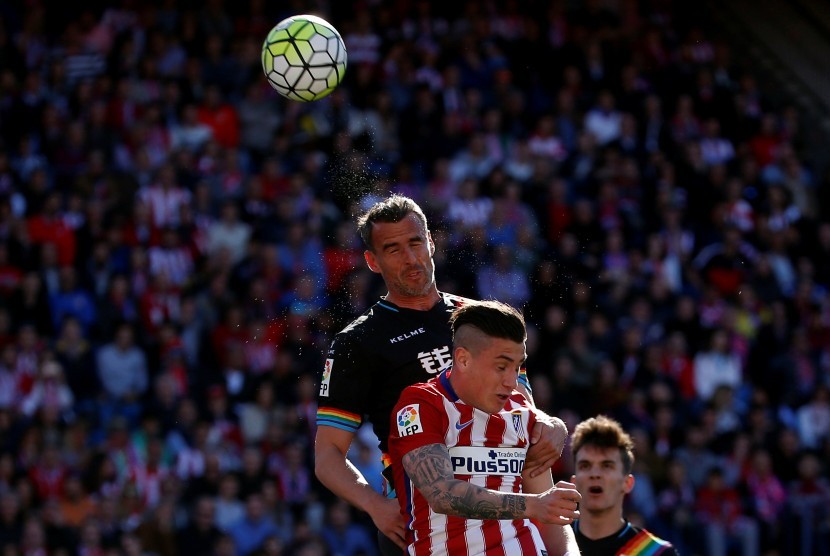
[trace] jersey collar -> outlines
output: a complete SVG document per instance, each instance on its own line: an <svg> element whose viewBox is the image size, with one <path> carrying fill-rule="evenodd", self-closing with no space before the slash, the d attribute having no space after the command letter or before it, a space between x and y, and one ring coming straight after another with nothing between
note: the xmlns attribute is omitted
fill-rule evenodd
<svg viewBox="0 0 830 556"><path fill-rule="evenodd" d="M450 367L441 372L438 378L442 386L445 390L449 396L451 402L455 402L460 399L454 390L450 382L449 378L453 369Z"/></svg>

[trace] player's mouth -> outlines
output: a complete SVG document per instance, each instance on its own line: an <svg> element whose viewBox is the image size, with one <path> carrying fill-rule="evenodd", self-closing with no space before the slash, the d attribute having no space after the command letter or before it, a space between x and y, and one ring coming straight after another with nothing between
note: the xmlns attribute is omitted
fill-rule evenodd
<svg viewBox="0 0 830 556"><path fill-rule="evenodd" d="M590 486L588 489L588 493L591 495L601 495L603 492L603 488L599 486Z"/></svg>
<svg viewBox="0 0 830 556"><path fill-rule="evenodd" d="M506 403L509 398L509 395L503 394L497 394L497 396L502 403Z"/></svg>
<svg viewBox="0 0 830 556"><path fill-rule="evenodd" d="M416 279L420 278L423 274L423 270L419 268L413 268L415 269L410 269L405 272L404 274L405 278L410 279Z"/></svg>

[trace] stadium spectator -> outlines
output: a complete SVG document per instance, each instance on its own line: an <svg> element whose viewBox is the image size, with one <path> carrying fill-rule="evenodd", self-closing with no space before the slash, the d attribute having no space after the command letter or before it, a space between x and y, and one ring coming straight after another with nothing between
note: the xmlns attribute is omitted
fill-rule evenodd
<svg viewBox="0 0 830 556"><path fill-rule="evenodd" d="M113 341L101 347L96 356L97 373L105 395L102 408L106 415L118 414L129 415L136 423L140 409L138 398L143 395L148 387L148 376L147 359L144 351L135 344L133 327L129 324L122 324L116 329Z"/></svg>

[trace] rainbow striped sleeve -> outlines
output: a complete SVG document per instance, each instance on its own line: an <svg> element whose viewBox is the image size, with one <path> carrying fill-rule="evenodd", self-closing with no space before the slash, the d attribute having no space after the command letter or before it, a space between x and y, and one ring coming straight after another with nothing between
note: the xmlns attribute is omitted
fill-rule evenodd
<svg viewBox="0 0 830 556"><path fill-rule="evenodd" d="M362 423L362 419L359 415L335 408L325 407L318 407L316 420L317 426L328 426L352 432L356 432Z"/></svg>
<svg viewBox="0 0 830 556"><path fill-rule="evenodd" d="M618 554L624 554L632 556L655 556L666 553L671 553L672 545L666 541L657 537L645 530L641 530L622 548L618 552Z"/></svg>
<svg viewBox="0 0 830 556"><path fill-rule="evenodd" d="M522 385L526 390L526 391L532 395L532 390L527 374L526 368L522 367L519 371L518 376L518 383Z"/></svg>

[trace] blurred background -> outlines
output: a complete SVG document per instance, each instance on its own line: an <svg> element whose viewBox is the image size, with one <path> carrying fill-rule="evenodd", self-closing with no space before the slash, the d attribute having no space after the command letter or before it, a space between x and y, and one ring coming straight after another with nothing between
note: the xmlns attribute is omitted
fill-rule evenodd
<svg viewBox="0 0 830 556"><path fill-rule="evenodd" d="M333 497L314 479L312 460L318 378L331 336L383 294L382 282L365 267L353 216L393 190L416 198L431 219L439 289L471 297L500 299L523 309L530 328L528 368L538 406L570 423L601 413L617 417L637 441L636 488L627 501L627 517L674 543L682 554L714 554L718 545L732 554L830 555L830 161L826 150L830 109L830 8L816 0L690 3L673 0L493 1L372 0L319 2L250 0L69 2L8 0L0 4L0 545L3 555L375 555L373 524ZM307 104L286 101L269 88L259 63L262 40L279 19L299 13L320 14L342 32L350 59L345 81L329 98ZM354 444L352 459L380 488L379 455L370 428ZM571 477L568 451L554 470L558 479Z"/></svg>

